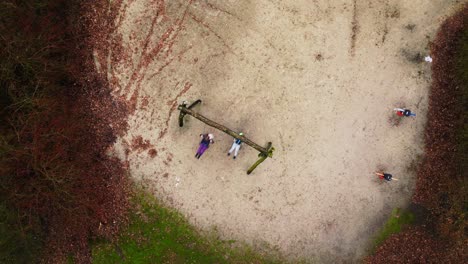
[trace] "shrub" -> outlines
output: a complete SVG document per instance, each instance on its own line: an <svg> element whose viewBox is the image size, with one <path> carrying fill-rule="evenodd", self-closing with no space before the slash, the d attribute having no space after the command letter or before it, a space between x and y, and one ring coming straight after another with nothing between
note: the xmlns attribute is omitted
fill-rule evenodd
<svg viewBox="0 0 468 264"><path fill-rule="evenodd" d="M111 238L118 232L121 223L125 222L128 205L128 179L120 161L105 154L116 138L115 134L125 125L126 111L124 105L113 100L106 80L97 74L92 63L88 20L79 15L96 5L91 1L41 0L7 0L0 3L0 47L0 82L2 89L0 96L1 107L0 168L0 198L5 202L1 208L3 214L11 216L1 226L12 228L7 235L8 241L19 241L16 249L6 250L6 255L14 262L22 262L22 254L13 254L27 247L32 253L41 252L45 262L64 262L69 253L80 263L90 261L89 239L99 236ZM30 236L36 236L38 243L30 243ZM38 251L40 245L44 245L43 251Z"/></svg>

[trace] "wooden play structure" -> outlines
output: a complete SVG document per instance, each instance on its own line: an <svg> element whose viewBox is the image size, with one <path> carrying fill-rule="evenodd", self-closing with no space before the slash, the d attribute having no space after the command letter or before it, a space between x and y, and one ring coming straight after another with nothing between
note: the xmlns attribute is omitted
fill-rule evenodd
<svg viewBox="0 0 468 264"><path fill-rule="evenodd" d="M203 122L208 125L221 131L235 138L240 140L260 152L258 155L259 159L247 170L247 174L249 174L260 164L268 157L272 157L274 149L272 146L272 142L268 142L266 147L262 147L246 137L242 136L230 129L207 118L198 113L195 112L191 109L202 102L200 99L189 105L185 100L182 104L178 106L178 110L180 110L179 119L179 126L183 127L185 115L189 115Z"/></svg>

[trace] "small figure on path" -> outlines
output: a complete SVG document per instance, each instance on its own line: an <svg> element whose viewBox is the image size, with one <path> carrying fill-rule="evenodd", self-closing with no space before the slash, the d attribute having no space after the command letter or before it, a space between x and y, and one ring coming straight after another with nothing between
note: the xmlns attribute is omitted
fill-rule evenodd
<svg viewBox="0 0 468 264"><path fill-rule="evenodd" d="M237 155L242 143L243 142L239 139L234 138L234 141L230 149L227 154L229 157L231 154L233 150L234 152L233 160L234 159L236 159ZM243 133L241 132L240 131L239 136L243 136Z"/></svg>
<svg viewBox="0 0 468 264"><path fill-rule="evenodd" d="M432 63L433 60L431 56L430 55L426 55L428 56L425 56L424 60L429 63Z"/></svg>
<svg viewBox="0 0 468 264"><path fill-rule="evenodd" d="M403 116L407 117L412 116L416 116L416 114L411 112L411 110L403 108L394 108L394 110L398 116Z"/></svg>
<svg viewBox="0 0 468 264"><path fill-rule="evenodd" d="M200 143L199 147L195 156L198 159L202 156L205 151L209 148L210 143L214 143L214 138L213 134L200 134L200 136L202 139Z"/></svg>
<svg viewBox="0 0 468 264"><path fill-rule="evenodd" d="M381 172L375 172L376 175L380 177L379 178L383 180L390 181L394 180L398 181L399 180L395 178L394 179L392 175L387 173Z"/></svg>

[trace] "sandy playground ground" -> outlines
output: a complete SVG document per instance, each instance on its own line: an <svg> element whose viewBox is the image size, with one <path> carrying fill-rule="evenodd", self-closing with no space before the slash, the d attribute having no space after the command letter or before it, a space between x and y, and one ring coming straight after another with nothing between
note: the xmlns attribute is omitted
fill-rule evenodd
<svg viewBox="0 0 468 264"><path fill-rule="evenodd" d="M129 120L129 130L115 145L114 153L126 161L134 178L154 188L155 195L187 216L190 221L202 230L217 230L223 238L244 241L257 246L267 245L292 259L301 258L320 263L355 262L364 256L374 234L395 207L403 207L408 204L414 187L414 168L422 152L427 99L430 85L430 64L422 62L439 24L463 1L447 0L250 0L192 0L126 0L120 9L113 45L109 45L110 57L96 53L98 68L106 73L113 86L114 95L127 100L136 107ZM271 140L276 149L273 158L267 160L247 177L246 170L257 158L257 151L244 145L237 160L225 156L233 139L188 116L184 128L178 128L178 104L183 100L193 101L200 98L204 102L194 110L245 135L262 146ZM212 132L216 141L199 161L194 156L199 140L199 133ZM393 107L406 106L417 113L417 118L405 118L396 126L390 121ZM383 168L401 180L388 183L381 182L372 173L378 168Z"/></svg>

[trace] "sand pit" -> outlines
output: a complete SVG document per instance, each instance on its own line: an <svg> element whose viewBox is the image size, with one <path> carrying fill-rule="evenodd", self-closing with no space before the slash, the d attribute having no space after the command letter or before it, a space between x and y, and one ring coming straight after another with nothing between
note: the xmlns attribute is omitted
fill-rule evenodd
<svg viewBox="0 0 468 264"><path fill-rule="evenodd" d="M127 0L122 4L110 56L97 54L99 69L106 72L112 83L115 96L125 98L136 108L129 120L129 130L116 144L114 153L128 162L132 177L154 187L155 195L187 216L193 224L203 230L215 229L226 239L234 239L260 246L268 245L292 259L301 258L324 263L353 262L363 256L372 236L395 207L404 207L410 199L414 185L414 166L422 152L425 117L430 80L430 65L422 61L428 50L429 41L444 18L453 12L460 1L450 0L379 1L363 0L329 0L175 1ZM179 128L177 106L182 100L203 99L203 104L194 110L237 131L242 131L251 139L262 145L271 140L276 149L273 158L267 160L247 177L246 170L257 159L257 151L247 146L242 147L237 161L225 155L233 139L188 116L184 128ZM199 139L198 134L212 131L216 141L199 161L194 156ZM390 122L393 107L406 106L417 113L417 117L404 119L397 127ZM371 173L381 166L401 180L383 184Z"/></svg>

